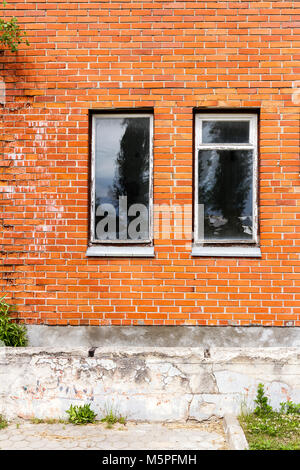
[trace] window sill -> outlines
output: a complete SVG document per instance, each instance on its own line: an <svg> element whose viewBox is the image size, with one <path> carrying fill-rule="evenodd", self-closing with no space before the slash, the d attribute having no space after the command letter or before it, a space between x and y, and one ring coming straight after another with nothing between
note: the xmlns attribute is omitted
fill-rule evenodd
<svg viewBox="0 0 300 470"><path fill-rule="evenodd" d="M248 246L215 246L217 247L211 246L192 246L192 256L207 257L252 257L261 258L261 251L259 247L253 246L254 247Z"/></svg>
<svg viewBox="0 0 300 470"><path fill-rule="evenodd" d="M94 246L88 247L86 252L86 256L91 257L154 257L155 255L153 246L106 246L100 245L102 246Z"/></svg>

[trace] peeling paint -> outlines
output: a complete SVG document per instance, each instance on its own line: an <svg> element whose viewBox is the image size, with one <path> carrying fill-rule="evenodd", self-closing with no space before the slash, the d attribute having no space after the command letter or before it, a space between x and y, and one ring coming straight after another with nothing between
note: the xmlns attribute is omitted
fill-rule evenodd
<svg viewBox="0 0 300 470"><path fill-rule="evenodd" d="M211 357L204 357L204 348L140 348L96 348L94 358L88 357L88 349L61 350L32 348L0 348L3 352L0 364L0 412L11 418L19 415L57 418L62 417L71 404L81 404L92 401L96 412L103 413L106 406L117 407L121 414L132 420L173 421L190 419L205 420L212 416L222 416L226 413L239 413L242 405L252 407L258 384L262 381L273 406L278 407L281 401L288 399L300 402L300 348L210 348ZM284 366L279 374L277 366L279 360Z"/></svg>

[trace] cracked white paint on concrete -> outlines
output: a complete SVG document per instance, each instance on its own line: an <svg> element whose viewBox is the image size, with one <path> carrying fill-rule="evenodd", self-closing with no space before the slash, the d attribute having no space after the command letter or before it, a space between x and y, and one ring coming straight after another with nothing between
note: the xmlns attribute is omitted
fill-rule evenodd
<svg viewBox="0 0 300 470"><path fill-rule="evenodd" d="M0 413L9 418L21 417L58 418L65 416L65 411L72 404L91 403L96 412L101 415L108 408L115 409L130 420L143 421L174 421L192 419L203 421L213 416L222 417L226 413L238 414L242 408L252 408L258 384L262 381L274 407L278 407L280 402L290 399L300 403L300 348L210 348L208 358L204 348L191 348L155 347L109 348L96 348L93 357L89 357L88 348L74 349L21 348L1 348L0 361Z"/></svg>

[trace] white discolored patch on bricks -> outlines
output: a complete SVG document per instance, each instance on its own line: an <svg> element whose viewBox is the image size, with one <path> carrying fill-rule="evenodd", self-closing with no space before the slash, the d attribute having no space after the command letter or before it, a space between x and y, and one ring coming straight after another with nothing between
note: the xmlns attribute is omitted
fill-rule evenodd
<svg viewBox="0 0 300 470"><path fill-rule="evenodd" d="M0 104L5 105L6 103L6 85L2 77L0 77Z"/></svg>
<svg viewBox="0 0 300 470"><path fill-rule="evenodd" d="M297 105L299 105L300 103L300 80L298 80L293 83L293 88L294 90L292 94L292 102Z"/></svg>
<svg viewBox="0 0 300 470"><path fill-rule="evenodd" d="M51 127L57 128L60 124L56 122L42 121L29 121L28 126L34 130L35 134L34 142L33 143L34 151L36 154L36 149L37 147L45 151L47 150L47 141L51 141L52 144L57 144L57 136L56 132L53 134L48 134L48 128Z"/></svg>
<svg viewBox="0 0 300 470"><path fill-rule="evenodd" d="M15 188L12 186L0 186L0 194L1 192L4 193L11 193L15 192Z"/></svg>

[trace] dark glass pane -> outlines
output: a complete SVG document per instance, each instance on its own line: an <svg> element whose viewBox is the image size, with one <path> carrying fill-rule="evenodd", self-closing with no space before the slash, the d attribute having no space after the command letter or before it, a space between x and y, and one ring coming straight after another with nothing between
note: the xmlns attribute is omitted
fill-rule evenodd
<svg viewBox="0 0 300 470"><path fill-rule="evenodd" d="M229 121L202 121L202 143L249 143L249 121Z"/></svg>
<svg viewBox="0 0 300 470"><path fill-rule="evenodd" d="M148 210L149 206L149 153L150 131L150 118L146 117L134 118L114 118L105 117L96 119L95 179L95 238L102 239L98 223L107 216L107 212L102 210L104 204L110 204L116 212L116 231L110 223L105 229L111 235L103 238L114 239L139 239L146 240L149 236ZM122 212L120 208L120 198L127 197L127 205L128 211L135 204L142 204L145 210L140 213L140 211L133 211L136 216L128 216L126 221L127 210ZM133 237L129 236L127 228L139 215L143 223L137 225L137 234ZM125 231L123 226L119 223L125 223Z"/></svg>
<svg viewBox="0 0 300 470"><path fill-rule="evenodd" d="M252 239L252 229L253 223L252 216L253 202L252 204L253 186L252 180L253 172L253 154L252 150L199 150L198 159L198 169L199 185L198 200L199 204L204 204L204 239Z"/></svg>

